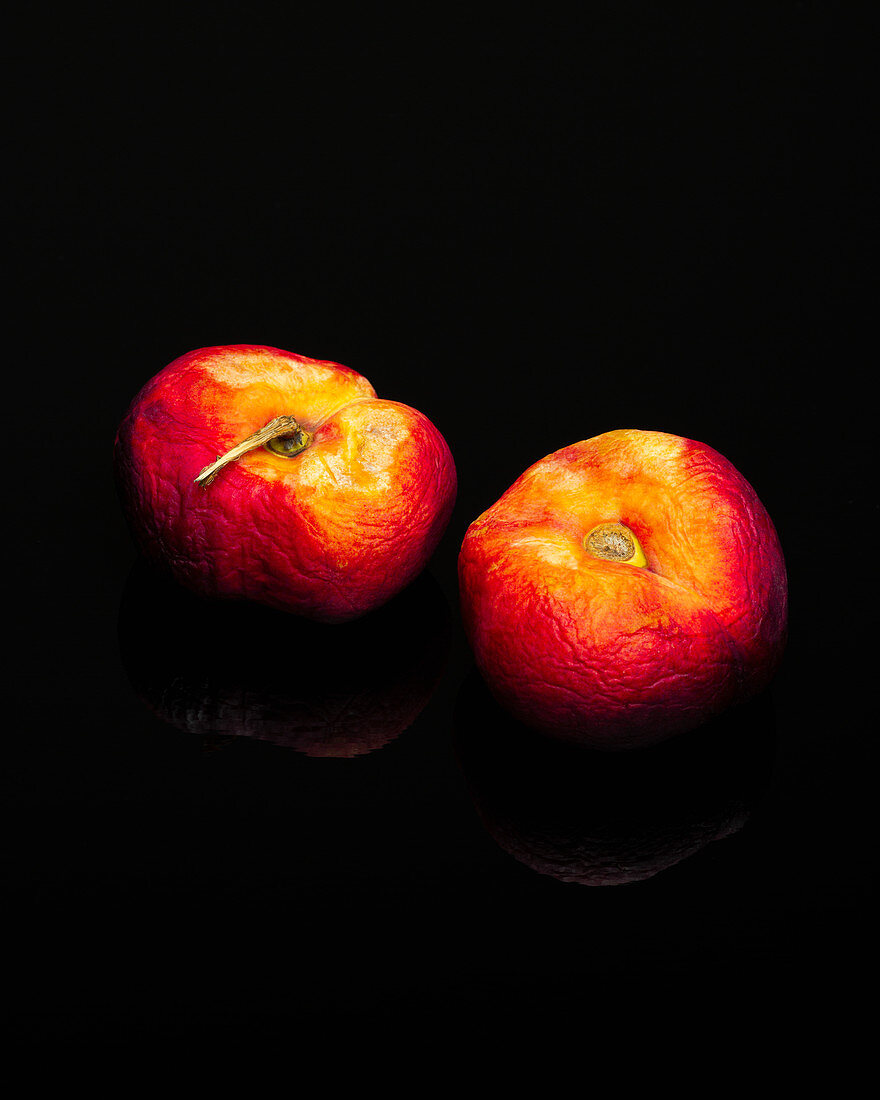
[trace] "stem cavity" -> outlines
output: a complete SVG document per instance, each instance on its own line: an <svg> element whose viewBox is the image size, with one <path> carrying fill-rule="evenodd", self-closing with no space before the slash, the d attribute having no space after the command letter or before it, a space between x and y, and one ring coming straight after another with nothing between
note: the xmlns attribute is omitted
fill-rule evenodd
<svg viewBox="0 0 880 1100"><path fill-rule="evenodd" d="M644 568L647 563L641 545L633 532L623 524L618 522L601 523L593 528L584 539L584 547L591 556L601 559Z"/></svg>

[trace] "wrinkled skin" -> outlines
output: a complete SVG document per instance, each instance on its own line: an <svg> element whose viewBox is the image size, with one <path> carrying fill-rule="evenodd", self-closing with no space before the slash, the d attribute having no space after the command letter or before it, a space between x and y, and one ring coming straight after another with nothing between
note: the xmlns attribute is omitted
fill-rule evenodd
<svg viewBox="0 0 880 1100"><path fill-rule="evenodd" d="M566 447L532 465L467 531L460 553L459 570L463 620L479 668L496 698L522 723L562 739L611 750L651 744L695 726L766 687L781 660L787 625L787 581L782 551L773 523L751 486L726 459L707 445L660 432L621 429ZM583 539L592 528L603 522L622 522L638 537L647 559L647 568L594 558L584 548Z"/></svg>
<svg viewBox="0 0 880 1100"><path fill-rule="evenodd" d="M354 619L379 606L411 582L425 566L447 525L456 494L456 470L444 437L422 413L398 402L379 399L366 378L343 366L261 346L235 345L200 349L176 359L144 386L133 402L116 435L115 463L119 490L132 533L146 558L169 573L183 586L203 596L248 599L319 621L338 622ZM280 415L294 416L314 438L309 448L291 459L259 447L222 469L206 489L193 482L203 468Z"/></svg>

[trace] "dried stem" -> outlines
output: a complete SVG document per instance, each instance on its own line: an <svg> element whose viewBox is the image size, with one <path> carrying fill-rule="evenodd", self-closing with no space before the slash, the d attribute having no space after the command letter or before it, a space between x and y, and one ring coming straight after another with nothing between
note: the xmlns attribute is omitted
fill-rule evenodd
<svg viewBox="0 0 880 1100"><path fill-rule="evenodd" d="M213 481L219 471L245 454L274 439L289 436L300 436L302 445L288 451L288 457L292 457L306 448L313 437L299 425L295 417L282 415L273 419L262 428L232 448L203 469L194 480L203 490Z"/></svg>

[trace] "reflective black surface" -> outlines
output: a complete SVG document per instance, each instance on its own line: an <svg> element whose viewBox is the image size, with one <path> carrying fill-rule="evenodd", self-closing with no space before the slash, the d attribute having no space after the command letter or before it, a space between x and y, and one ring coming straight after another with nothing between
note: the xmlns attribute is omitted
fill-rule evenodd
<svg viewBox="0 0 880 1100"><path fill-rule="evenodd" d="M463 685L457 709L456 742L459 760L475 805L489 833L503 849L532 870L568 882L598 887L640 883L702 850L706 845L736 833L745 825L769 783L776 749L772 704L766 694L717 718L690 735L683 735L649 749L620 755L582 749L544 739L507 716L491 697L479 674L473 671Z"/></svg>
<svg viewBox="0 0 880 1100"><path fill-rule="evenodd" d="M309 622L252 603L203 601L157 575L139 559L128 577L121 601L118 629L120 657L134 691L163 722L203 738L254 738L318 757L351 757L375 751L401 735L422 712L445 670L451 639L451 616L447 601L435 578L427 572L373 614L349 624L328 625Z"/></svg>
<svg viewBox="0 0 880 1100"><path fill-rule="evenodd" d="M796 1025L802 1059L832 1033L859 1034L858 990L871 986L875 857L873 412L864 387L874 358L859 338L871 317L869 139L865 27L815 4L752 13L587 4L570 23L447 13L428 36L411 24L300 14L289 28L222 4L208 18L143 11L100 23L60 13L23 40L14 133L13 347L5 361L8 689L4 769L10 966L4 985L16 1037L233 1039L244 1030L281 1040L372 1034L397 1056L405 1038L508 1036L559 1062L546 1038L568 1028L580 1057L604 1058L586 1039L627 1029L631 1050L664 1029L677 1052L696 1034L734 1039L744 1059L757 1041L780 1047L782 1022ZM485 695L460 628L454 563L466 527L532 462L560 446L618 427L658 428L710 442L752 481L777 524L790 570L792 640L769 695L699 737L624 761L566 756L514 728ZM162 365L191 348L222 342L262 342L355 367L384 395L421 408L449 439L461 486L451 523L425 577L375 618L336 631L291 624L256 608L199 606L142 571L120 515L110 472L113 434L132 396Z"/></svg>

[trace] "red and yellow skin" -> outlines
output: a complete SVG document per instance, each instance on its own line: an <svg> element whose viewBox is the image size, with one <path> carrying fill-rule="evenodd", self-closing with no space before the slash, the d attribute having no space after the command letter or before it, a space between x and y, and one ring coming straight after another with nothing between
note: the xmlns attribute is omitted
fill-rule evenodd
<svg viewBox="0 0 880 1100"><path fill-rule="evenodd" d="M660 432L618 429L562 449L533 464L466 532L458 561L463 621L479 669L499 702L524 724L566 741L612 750L644 746L698 726L731 705L748 699L769 683L781 659L787 630L787 579L782 551L773 523L752 487L727 459L705 444ZM634 536L632 561L607 560L588 551L590 532L604 524L621 524Z"/></svg>
<svg viewBox="0 0 880 1100"><path fill-rule="evenodd" d="M141 389L118 430L115 452L117 480L130 528L145 557L172 575L181 585L205 597L248 599L322 622L348 621L375 609L410 583L426 565L448 522L456 496L456 470L442 433L422 413L401 403L378 398L368 379L341 365L253 344L202 348L174 360ZM195 483L205 468L279 416L292 416L308 435L309 445L291 458L259 446L224 466L208 484Z"/></svg>

